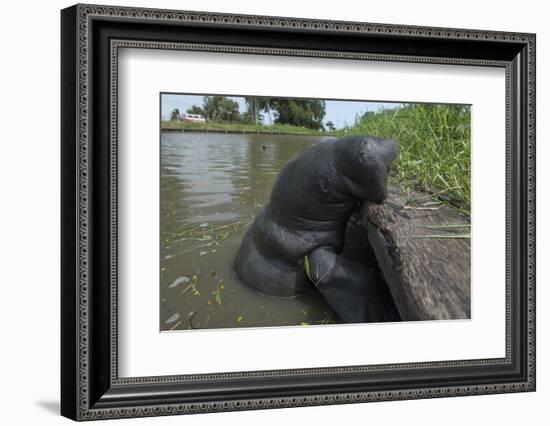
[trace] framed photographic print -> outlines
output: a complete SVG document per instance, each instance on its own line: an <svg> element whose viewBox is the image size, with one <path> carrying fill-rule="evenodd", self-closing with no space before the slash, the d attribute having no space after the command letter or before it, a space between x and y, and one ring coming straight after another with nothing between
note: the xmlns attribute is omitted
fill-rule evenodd
<svg viewBox="0 0 550 426"><path fill-rule="evenodd" d="M62 46L62 370L61 413L69 419L84 420L514 392L535 391L535 35L531 34L87 5L76 5L61 11Z"/></svg>

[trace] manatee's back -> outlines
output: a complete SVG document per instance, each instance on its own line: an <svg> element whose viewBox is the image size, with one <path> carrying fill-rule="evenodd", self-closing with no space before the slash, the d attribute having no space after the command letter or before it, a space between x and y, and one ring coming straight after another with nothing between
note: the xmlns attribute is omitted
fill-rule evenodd
<svg viewBox="0 0 550 426"><path fill-rule="evenodd" d="M283 223L287 223L298 227L307 226L309 222L317 228L328 229L339 223L347 221L347 215L355 202L339 192L339 174L335 167L334 156L334 142L328 141L318 144L303 152L285 165L281 171L273 187L270 200L270 207L274 216Z"/></svg>

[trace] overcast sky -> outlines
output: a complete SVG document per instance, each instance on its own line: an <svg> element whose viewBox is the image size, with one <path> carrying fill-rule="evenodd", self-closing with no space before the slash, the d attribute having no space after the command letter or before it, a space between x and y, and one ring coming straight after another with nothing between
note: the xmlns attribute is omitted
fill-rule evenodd
<svg viewBox="0 0 550 426"><path fill-rule="evenodd" d="M326 114L322 123L332 121L336 128L341 128L347 125L353 125L356 115L360 116L367 111L377 111L382 109L391 108L400 105L399 103L383 102L353 101L326 100ZM171 111L177 107L181 114L194 105L202 106L203 102L203 95L162 94L161 103L161 114L163 119L169 119ZM244 112L246 108L244 97L227 96L231 99L238 101L240 113ZM264 113L264 123L269 124L269 117Z"/></svg>

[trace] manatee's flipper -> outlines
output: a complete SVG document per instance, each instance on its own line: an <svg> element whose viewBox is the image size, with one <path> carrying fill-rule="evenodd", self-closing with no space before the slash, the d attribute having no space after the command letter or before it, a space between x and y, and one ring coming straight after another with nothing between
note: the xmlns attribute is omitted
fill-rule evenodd
<svg viewBox="0 0 550 426"><path fill-rule="evenodd" d="M384 306L379 297L378 280L365 266L354 260L340 256L332 247L324 246L316 249L308 255L309 267L309 278L343 322L364 322L381 321L385 319Z"/></svg>
<svg viewBox="0 0 550 426"><path fill-rule="evenodd" d="M304 275L300 269L281 258L277 258L264 255L258 248L254 240L252 228L246 232L234 262L234 271L238 278L249 287L263 294L278 297L291 297L302 294L308 291L312 291L312 286Z"/></svg>

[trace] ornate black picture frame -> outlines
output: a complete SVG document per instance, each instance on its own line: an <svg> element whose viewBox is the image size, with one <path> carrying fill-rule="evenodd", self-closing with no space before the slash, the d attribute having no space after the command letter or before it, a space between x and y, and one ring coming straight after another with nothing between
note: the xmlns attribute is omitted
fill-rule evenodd
<svg viewBox="0 0 550 426"><path fill-rule="evenodd" d="M61 143L62 181L61 386L61 414L75 420L84 420L375 401L471 395L535 390L535 35L531 34L286 18L85 5L76 5L61 12L62 86L62 139ZM171 49L301 56L501 67L506 70L506 162L506 354L505 358L420 363L353 366L174 376L119 378L117 363L117 127L117 52L120 47Z"/></svg>

